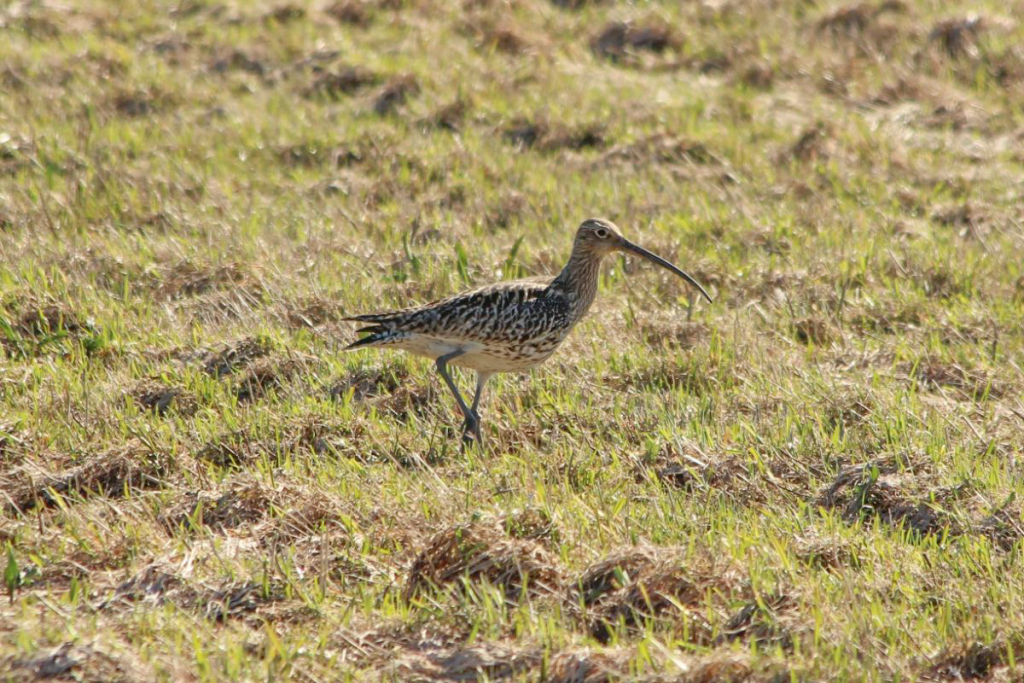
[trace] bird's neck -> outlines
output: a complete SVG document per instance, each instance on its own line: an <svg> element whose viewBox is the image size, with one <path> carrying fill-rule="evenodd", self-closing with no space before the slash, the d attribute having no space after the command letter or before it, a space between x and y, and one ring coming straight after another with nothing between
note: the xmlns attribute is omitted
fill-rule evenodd
<svg viewBox="0 0 1024 683"><path fill-rule="evenodd" d="M602 256L591 251L578 248L574 248L569 260L561 272L555 279L552 284L563 292L570 304L570 314L574 322L583 317L593 302L597 292L600 267Z"/></svg>

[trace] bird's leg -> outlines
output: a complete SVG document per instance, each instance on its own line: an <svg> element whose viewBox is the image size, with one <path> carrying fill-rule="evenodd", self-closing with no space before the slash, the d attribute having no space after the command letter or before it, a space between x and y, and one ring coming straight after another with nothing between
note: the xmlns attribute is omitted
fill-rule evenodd
<svg viewBox="0 0 1024 683"><path fill-rule="evenodd" d="M488 380L494 373L490 372L478 371L477 376L477 385L471 408L471 417L467 417L463 425L463 440L471 430L478 444L482 442L480 428L480 421L478 409L484 386Z"/></svg>
<svg viewBox="0 0 1024 683"><path fill-rule="evenodd" d="M466 421L470 421L474 413L467 405L462 397L447 368L447 363L453 359L464 354L464 351L459 350L439 357L436 361L436 366L438 371L444 379L455 398L462 413Z"/></svg>

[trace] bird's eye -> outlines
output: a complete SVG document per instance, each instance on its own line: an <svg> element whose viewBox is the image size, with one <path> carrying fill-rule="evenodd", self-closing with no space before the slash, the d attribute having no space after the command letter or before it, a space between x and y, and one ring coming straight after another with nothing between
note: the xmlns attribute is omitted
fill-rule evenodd
<svg viewBox="0 0 1024 683"><path fill-rule="evenodd" d="M597 237L601 239L606 239L608 236L608 232L607 230L602 228L603 229L598 229L596 232Z"/></svg>

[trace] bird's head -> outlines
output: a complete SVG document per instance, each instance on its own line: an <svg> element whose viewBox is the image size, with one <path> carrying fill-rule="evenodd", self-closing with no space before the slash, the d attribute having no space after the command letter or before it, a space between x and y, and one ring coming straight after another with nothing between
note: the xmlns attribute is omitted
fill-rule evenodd
<svg viewBox="0 0 1024 683"><path fill-rule="evenodd" d="M600 258L609 253L619 251L638 255L674 273L696 288L708 301L712 303L712 299L700 284L689 275L669 262L624 238L616 225L610 221L598 218L589 218L582 222L576 233L574 249L588 254L592 254Z"/></svg>

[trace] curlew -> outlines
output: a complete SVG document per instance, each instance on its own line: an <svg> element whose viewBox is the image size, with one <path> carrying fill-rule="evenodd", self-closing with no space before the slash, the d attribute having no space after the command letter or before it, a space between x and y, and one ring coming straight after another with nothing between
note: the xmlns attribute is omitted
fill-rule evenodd
<svg viewBox="0 0 1024 683"><path fill-rule="evenodd" d="M674 273L692 285L711 303L711 298L696 280L672 264L624 238L611 221L591 218L584 221L577 230L570 258L560 274L552 280L534 279L499 282L420 306L387 312L353 316L345 319L370 324L356 331L368 335L347 346L346 350L374 347L399 349L433 359L438 371L453 395L464 418L462 433L464 443L472 438L481 443L480 422L478 410L485 383L497 372L526 372L547 360L589 309L597 293L600 264L605 255L617 251L636 254ZM475 370L477 374L476 390L471 404L466 403L452 377L449 365Z"/></svg>

